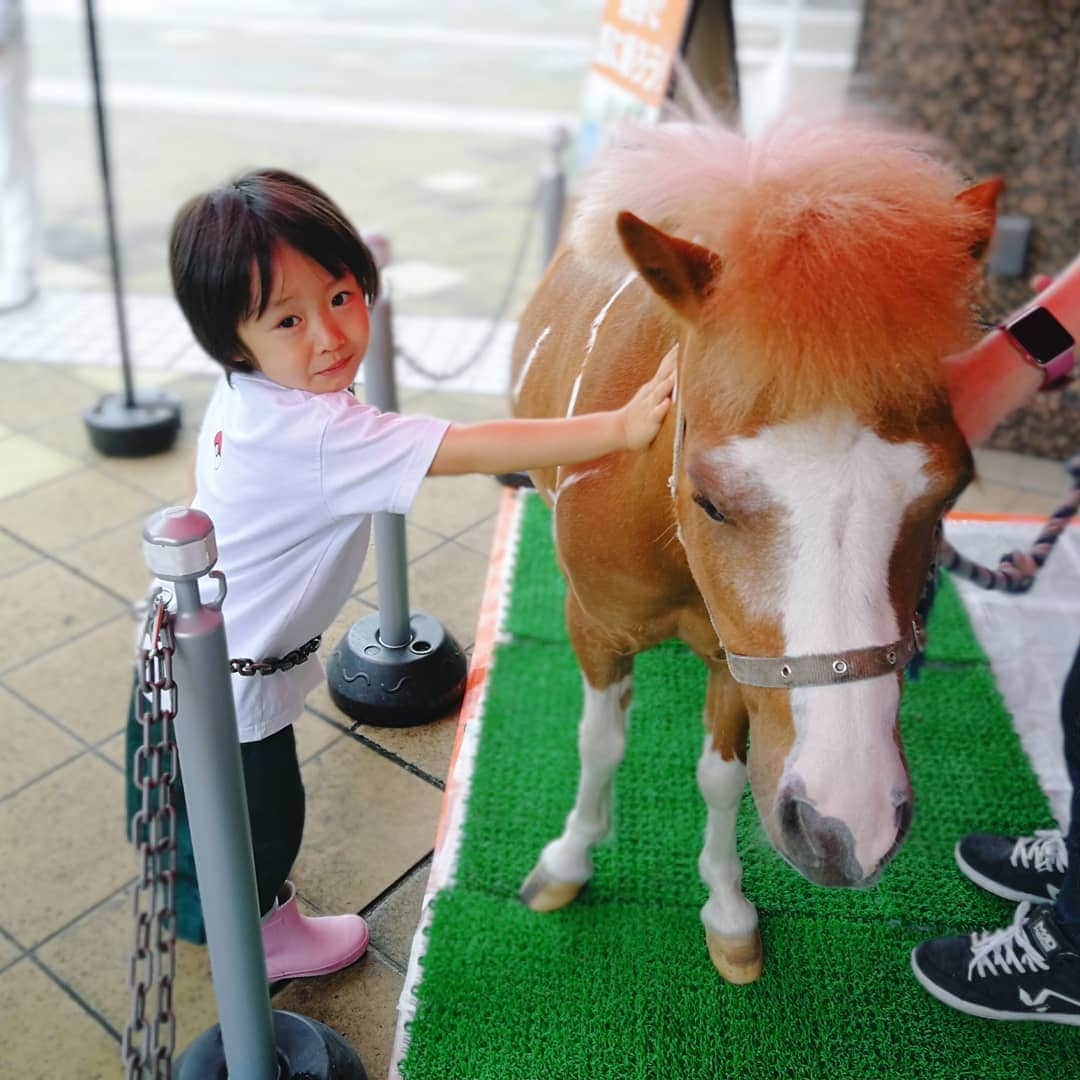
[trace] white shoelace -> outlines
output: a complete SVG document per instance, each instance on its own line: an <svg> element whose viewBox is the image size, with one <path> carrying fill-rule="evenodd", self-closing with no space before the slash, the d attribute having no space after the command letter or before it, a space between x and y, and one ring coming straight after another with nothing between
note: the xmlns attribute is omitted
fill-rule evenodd
<svg viewBox="0 0 1080 1080"><path fill-rule="evenodd" d="M1012 924L1000 930L971 934L971 946L972 956L968 970L968 979L1014 973L1021 974L1049 969L1049 963L1031 942L1023 925L1031 906L1028 901L1018 905Z"/></svg>
<svg viewBox="0 0 1080 1080"><path fill-rule="evenodd" d="M1053 871L1063 873L1067 866L1067 850L1061 832L1057 830L1037 830L1033 837L1021 837L1015 843L1010 859L1014 866L1022 865L1025 869L1033 868L1038 872Z"/></svg>

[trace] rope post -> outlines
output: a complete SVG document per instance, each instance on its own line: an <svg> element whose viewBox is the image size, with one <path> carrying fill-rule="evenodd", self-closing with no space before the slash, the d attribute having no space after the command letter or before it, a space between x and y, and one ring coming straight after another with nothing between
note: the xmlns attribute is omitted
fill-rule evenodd
<svg viewBox="0 0 1080 1080"><path fill-rule="evenodd" d="M287 1080L296 1065L303 1077L365 1080L365 1072L354 1052L336 1033L307 1017L271 1011L261 933L251 835L221 606L227 591L223 574L210 573L218 558L213 526L207 514L185 507L172 507L151 515L143 529L143 552L150 573L171 583L177 607L173 625L178 713L174 724L220 1024L199 1036L182 1057L177 1074L180 1080L226 1076L233 1080ZM217 580L218 594L206 604L200 598L199 579L209 574Z"/></svg>
<svg viewBox="0 0 1080 1080"><path fill-rule="evenodd" d="M379 612L356 622L334 650L327 665L328 690L335 705L353 719L372 726L395 727L415 726L444 717L458 708L464 694L467 666L463 651L451 635L433 616L410 609L408 594L405 519L402 515L380 513L373 515ZM394 342L390 292L385 277L370 314L370 338L363 365L366 402L383 412L399 411L394 368ZM390 262L390 243L384 235L369 232L364 238L381 272Z"/></svg>
<svg viewBox="0 0 1080 1080"><path fill-rule="evenodd" d="M120 254L114 211L101 73L93 0L85 0L87 43L93 83L97 143L102 180L108 245L123 385L123 394L105 394L94 406L83 412L83 420L92 445L105 456L138 457L165 451L171 447L180 428L181 408L178 399L163 392L135 392L124 307Z"/></svg>
<svg viewBox="0 0 1080 1080"><path fill-rule="evenodd" d="M404 515L380 513L373 516L379 608L379 640L387 649L399 649L408 645L410 638L405 522ZM399 408L394 371L394 349L391 302L388 285L384 278L379 295L370 311L370 338L364 362L365 401L382 412L397 412ZM390 263L390 245L388 239L380 234L368 234L365 238L380 270Z"/></svg>
<svg viewBox="0 0 1080 1080"><path fill-rule="evenodd" d="M566 177L563 162L563 154L570 141L569 131L561 125L554 128L549 139L550 159L541 171L539 185L539 207L542 231L541 244L541 271L546 270L558 245L565 205Z"/></svg>

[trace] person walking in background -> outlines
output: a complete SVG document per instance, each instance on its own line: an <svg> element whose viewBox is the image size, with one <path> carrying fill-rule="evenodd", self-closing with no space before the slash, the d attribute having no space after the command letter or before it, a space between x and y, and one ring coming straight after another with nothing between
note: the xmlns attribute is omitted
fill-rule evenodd
<svg viewBox="0 0 1080 1080"><path fill-rule="evenodd" d="M0 313L26 305L35 295L34 266L35 216L32 154L28 122L29 57L26 39L22 0L0 0Z"/></svg>

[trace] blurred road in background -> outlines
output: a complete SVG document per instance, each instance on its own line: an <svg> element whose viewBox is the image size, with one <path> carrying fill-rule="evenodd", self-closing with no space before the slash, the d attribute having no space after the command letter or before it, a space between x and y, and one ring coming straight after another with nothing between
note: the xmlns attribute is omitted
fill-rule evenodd
<svg viewBox="0 0 1080 1080"><path fill-rule="evenodd" d="M409 314L483 316L494 308L526 221L538 171L546 160L548 135L558 122L572 121L603 0L566 0L510 5L497 0L436 4L419 0L359 0L334 4L312 0L187 0L181 5L152 0L99 0L97 7L126 285L133 293L168 294L166 238L173 214L186 197L242 168L269 164L301 172L329 191L361 229L378 227L393 240L398 310ZM108 273L82 0L26 0L32 55L32 118L42 218L41 285L46 289L106 288ZM538 277L539 254L533 254L511 306L513 316Z"/></svg>
<svg viewBox="0 0 1080 1080"><path fill-rule="evenodd" d="M540 228L534 228L516 282L511 272L530 223L539 171L551 162L550 140L558 124L575 127L586 69L598 36L603 0L536 0L525 5L488 0L354 0L333 4L323 0L183 0L97 0L97 17L129 322L135 366L212 372L169 298L166 241L173 215L186 198L245 168L270 164L299 172L326 189L362 231L375 228L390 237L399 345L429 369L443 374L463 368L488 339L489 317L499 313L502 323L477 363L442 387L504 393L515 321L541 273ZM38 303L0 321L0 356L16 360L113 365L117 357L88 57L84 0L25 0L32 59L31 110L41 221ZM859 26L859 0L739 1L734 6L745 125L754 133L790 99L836 105L843 101ZM398 374L403 384L437 385L410 367Z"/></svg>

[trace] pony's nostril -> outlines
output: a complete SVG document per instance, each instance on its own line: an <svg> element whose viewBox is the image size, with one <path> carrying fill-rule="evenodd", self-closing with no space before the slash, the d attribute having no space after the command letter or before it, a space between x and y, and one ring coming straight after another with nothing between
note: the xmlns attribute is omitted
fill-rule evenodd
<svg viewBox="0 0 1080 1080"><path fill-rule="evenodd" d="M809 804L802 799L791 797L784 797L780 814L781 825L785 836L791 842L793 850L815 862L821 862L824 853L815 842L812 818L816 816Z"/></svg>
<svg viewBox="0 0 1080 1080"><path fill-rule="evenodd" d="M791 796L782 796L778 811L778 816L788 857L800 872L819 885L850 886L863 879L863 872L854 856L854 839L848 826L837 818L823 816L806 800Z"/></svg>
<svg viewBox="0 0 1080 1080"><path fill-rule="evenodd" d="M897 846L903 841L909 832L913 818L913 807L911 799L906 799L896 806Z"/></svg>

